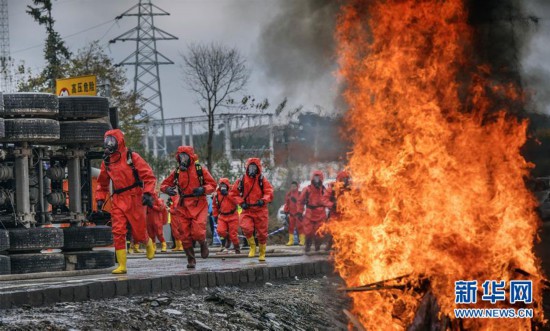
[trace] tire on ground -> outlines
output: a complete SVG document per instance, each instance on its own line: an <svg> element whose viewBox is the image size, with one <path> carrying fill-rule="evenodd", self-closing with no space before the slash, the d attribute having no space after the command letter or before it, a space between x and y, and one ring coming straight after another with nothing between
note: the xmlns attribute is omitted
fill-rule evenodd
<svg viewBox="0 0 550 331"><path fill-rule="evenodd" d="M11 265L11 274L20 274L44 272L50 272L65 271L65 258L63 254L55 253L42 254L40 253L35 253L31 254L20 254L10 255Z"/></svg>
<svg viewBox="0 0 550 331"><path fill-rule="evenodd" d="M12 273L11 272L11 264L9 256L1 255L0 256L0 275L4 275Z"/></svg>
<svg viewBox="0 0 550 331"><path fill-rule="evenodd" d="M4 119L0 119L0 138L3 138L5 135L5 124Z"/></svg>
<svg viewBox="0 0 550 331"><path fill-rule="evenodd" d="M59 119L65 120L86 119L93 119L109 116L109 104L107 98L94 96L72 96L68 97L59 97Z"/></svg>
<svg viewBox="0 0 550 331"><path fill-rule="evenodd" d="M105 226L95 226L91 227L71 227L63 229L64 235L64 243L63 250L75 250L90 249L96 247L112 245L113 241L112 231L111 227Z"/></svg>
<svg viewBox="0 0 550 331"><path fill-rule="evenodd" d="M9 232L6 230L2 230L4 229L0 230L0 252L9 249L10 245L9 244Z"/></svg>
<svg viewBox="0 0 550 331"><path fill-rule="evenodd" d="M44 93L10 93L3 95L4 107L3 111L1 112L1 116L8 117L30 117L53 118L57 118L58 114L58 98L56 95Z"/></svg>
<svg viewBox="0 0 550 331"><path fill-rule="evenodd" d="M9 252L39 251L44 249L59 248L63 247L63 230L56 228L32 228L28 229L9 229L9 235L10 245Z"/></svg>
<svg viewBox="0 0 550 331"><path fill-rule="evenodd" d="M115 256L114 252L105 250L100 250L98 251L92 251L70 252L64 253L65 257L65 266L67 271L78 270L99 269L103 269L113 267L115 264Z"/></svg>
<svg viewBox="0 0 550 331"><path fill-rule="evenodd" d="M102 146L105 132L111 129L110 125L106 123L102 123L78 121L71 122L60 122L60 139L56 142L63 144L73 144L100 145Z"/></svg>
<svg viewBox="0 0 550 331"><path fill-rule="evenodd" d="M5 119L5 137L0 138L0 142L31 142L35 143L55 141L59 139L59 123L57 120L47 119Z"/></svg>

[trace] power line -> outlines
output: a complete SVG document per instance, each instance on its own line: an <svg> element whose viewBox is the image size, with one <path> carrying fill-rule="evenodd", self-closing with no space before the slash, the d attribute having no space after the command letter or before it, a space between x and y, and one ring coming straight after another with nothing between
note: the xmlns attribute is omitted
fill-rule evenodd
<svg viewBox="0 0 550 331"><path fill-rule="evenodd" d="M85 29L66 36L62 36L63 39L67 39L78 35L92 30L105 25L109 23L113 22L113 26L115 22L116 23L115 19L111 19L111 20L101 23ZM41 47L45 44L42 43L38 44L21 49L13 51L12 50L12 54L24 52L35 48ZM101 38L101 39L105 37L105 35ZM112 25L110 29L109 27L109 31L112 27Z"/></svg>

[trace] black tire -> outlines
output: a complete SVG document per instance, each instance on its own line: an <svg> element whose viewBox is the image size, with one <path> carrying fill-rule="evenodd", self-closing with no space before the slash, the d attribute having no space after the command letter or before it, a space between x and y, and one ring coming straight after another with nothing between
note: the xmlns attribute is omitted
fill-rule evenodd
<svg viewBox="0 0 550 331"><path fill-rule="evenodd" d="M94 251L72 252L65 253L65 263L67 271L78 270L99 269L112 268L115 264L115 256L114 252L110 251L102 250L104 251Z"/></svg>
<svg viewBox="0 0 550 331"><path fill-rule="evenodd" d="M0 138L3 138L5 135L5 124L4 119L0 119Z"/></svg>
<svg viewBox="0 0 550 331"><path fill-rule="evenodd" d="M87 119L94 119L109 116L109 106L108 99L103 97L89 96L71 96L67 97L59 97L59 113L58 118L64 120Z"/></svg>
<svg viewBox="0 0 550 331"><path fill-rule="evenodd" d="M20 274L44 272L50 272L65 271L65 258L63 254L55 253L44 254L38 253L31 254L20 254L10 255L11 265L11 274Z"/></svg>
<svg viewBox="0 0 550 331"><path fill-rule="evenodd" d="M31 142L35 143L55 141L59 139L59 123L57 120L47 119L5 119L5 137L0 138L0 142Z"/></svg>
<svg viewBox="0 0 550 331"><path fill-rule="evenodd" d="M106 123L85 122L79 121L73 122L60 122L60 138L57 143L66 144L72 144L103 145L104 136L105 132L111 129L110 125Z"/></svg>
<svg viewBox="0 0 550 331"><path fill-rule="evenodd" d="M32 228L28 229L9 229L9 235L10 245L9 252L39 251L44 249L59 248L63 247L63 230L58 228Z"/></svg>
<svg viewBox="0 0 550 331"><path fill-rule="evenodd" d="M10 259L8 256L0 255L0 275L12 274L11 273L11 264Z"/></svg>
<svg viewBox="0 0 550 331"><path fill-rule="evenodd" d="M30 117L53 118L57 118L59 105L57 96L52 94L42 93L10 93L10 94L3 94L4 108L1 115L5 117Z"/></svg>
<svg viewBox="0 0 550 331"><path fill-rule="evenodd" d="M9 241L9 232L6 230L0 230L0 252L3 251L4 251L10 248Z"/></svg>
<svg viewBox="0 0 550 331"><path fill-rule="evenodd" d="M107 226L95 226L91 227L71 227L63 229L64 235L64 243L63 250L75 250L90 249L96 247L112 245L113 243L112 228Z"/></svg>

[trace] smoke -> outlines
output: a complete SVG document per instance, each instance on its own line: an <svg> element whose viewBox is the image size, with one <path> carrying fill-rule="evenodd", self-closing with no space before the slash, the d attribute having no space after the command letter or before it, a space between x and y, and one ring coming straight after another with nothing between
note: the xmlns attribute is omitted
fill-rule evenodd
<svg viewBox="0 0 550 331"><path fill-rule="evenodd" d="M307 106L319 105L331 109L339 93L333 73L337 67L334 52L335 42L333 37L340 1L334 0L281 0L278 11L263 29L259 39L258 61L260 66L264 69L265 78L269 82L282 86L281 97L288 97L291 103L307 100L311 103Z"/></svg>
<svg viewBox="0 0 550 331"><path fill-rule="evenodd" d="M530 108L539 112L550 114L550 61L550 45L549 41L550 35L550 2L546 0L528 0L524 2L524 7L527 14L537 19L537 23L533 31L532 37L526 45L522 55L522 73L525 83L526 91L530 96Z"/></svg>
<svg viewBox="0 0 550 331"><path fill-rule="evenodd" d="M493 70L491 77L501 83L513 83L523 89L527 97L525 106L528 111L550 112L550 67L546 59L550 58L550 51L548 40L550 33L550 27L547 20L550 16L550 3L546 0L487 0L481 1L469 0L470 20L472 25L476 30L476 52L482 63L489 63Z"/></svg>

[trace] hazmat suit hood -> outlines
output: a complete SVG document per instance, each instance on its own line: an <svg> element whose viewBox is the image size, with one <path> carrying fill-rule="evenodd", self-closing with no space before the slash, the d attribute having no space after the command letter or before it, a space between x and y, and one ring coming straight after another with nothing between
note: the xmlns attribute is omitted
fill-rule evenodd
<svg viewBox="0 0 550 331"><path fill-rule="evenodd" d="M232 189L231 188L230 182L228 178L220 178L220 179L218 183L218 192L220 187L223 184L227 185L228 189Z"/></svg>
<svg viewBox="0 0 550 331"><path fill-rule="evenodd" d="M319 176L322 182L324 182L324 176L323 172L319 170L315 170L315 172L314 170L311 176L311 181L313 185L313 180L315 176Z"/></svg>
<svg viewBox="0 0 550 331"><path fill-rule="evenodd" d="M339 181L344 181L345 178L351 178L350 173L346 171L340 171L337 175L336 180Z"/></svg>
<svg viewBox="0 0 550 331"><path fill-rule="evenodd" d="M119 129L114 129L107 131L104 135L104 139L108 136L112 136L116 139L118 144L117 151L123 153L126 149L125 143L124 136L123 132Z"/></svg>
<svg viewBox="0 0 550 331"><path fill-rule="evenodd" d="M249 176L248 173L248 169L251 164L255 164L257 166L258 170L257 176L260 176L262 173L262 169L261 160L258 158L248 158L246 162L246 175Z"/></svg>
<svg viewBox="0 0 550 331"><path fill-rule="evenodd" d="M191 163L190 165L192 165L196 162L198 158L194 151L194 148L190 146L179 146L174 156L177 162L179 162L178 156L182 153L185 153L189 155Z"/></svg>

